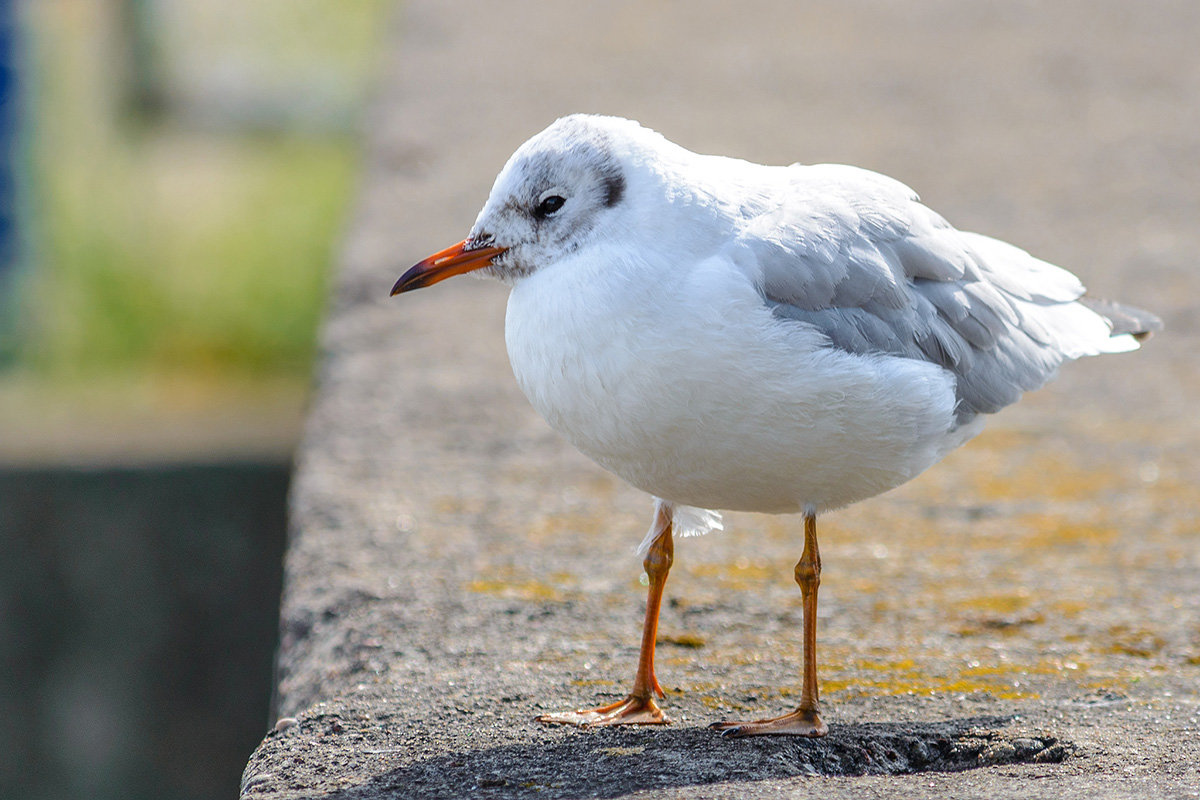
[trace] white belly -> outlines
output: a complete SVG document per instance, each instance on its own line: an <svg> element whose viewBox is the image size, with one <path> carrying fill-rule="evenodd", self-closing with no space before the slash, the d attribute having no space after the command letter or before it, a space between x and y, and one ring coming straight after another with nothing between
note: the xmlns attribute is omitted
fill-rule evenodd
<svg viewBox="0 0 1200 800"><path fill-rule="evenodd" d="M506 325L508 352L518 383L538 413L585 454L640 489L676 503L709 508L779 513L835 508L878 494L911 479L975 433L982 423L955 430L953 377L934 365L906 359L856 356L825 346L820 334L796 322L775 320L750 283L727 269L704 270L702 265L675 279L639 283L598 274L562 285L570 270L544 269L517 284L510 297Z"/></svg>

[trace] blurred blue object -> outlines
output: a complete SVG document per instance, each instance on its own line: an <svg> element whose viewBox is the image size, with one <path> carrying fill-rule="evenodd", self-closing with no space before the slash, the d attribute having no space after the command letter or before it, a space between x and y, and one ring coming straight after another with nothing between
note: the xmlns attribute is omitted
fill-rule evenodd
<svg viewBox="0 0 1200 800"><path fill-rule="evenodd" d="M15 0L0 0L0 274L7 274L16 259L16 199L15 162L18 112L17 38L19 34L16 22Z"/></svg>
<svg viewBox="0 0 1200 800"><path fill-rule="evenodd" d="M15 324L14 275L19 253L17 182L17 166L19 119L19 84L18 79L19 37L20 33L17 18L16 0L0 0L0 364L10 359L13 348L12 338Z"/></svg>

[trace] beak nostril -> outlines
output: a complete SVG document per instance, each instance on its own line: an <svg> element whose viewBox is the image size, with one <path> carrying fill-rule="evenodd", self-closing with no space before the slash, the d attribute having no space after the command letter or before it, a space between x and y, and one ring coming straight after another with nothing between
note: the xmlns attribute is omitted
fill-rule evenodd
<svg viewBox="0 0 1200 800"><path fill-rule="evenodd" d="M485 232L468 238L463 251L469 251L491 246L494 242L494 236L490 233Z"/></svg>

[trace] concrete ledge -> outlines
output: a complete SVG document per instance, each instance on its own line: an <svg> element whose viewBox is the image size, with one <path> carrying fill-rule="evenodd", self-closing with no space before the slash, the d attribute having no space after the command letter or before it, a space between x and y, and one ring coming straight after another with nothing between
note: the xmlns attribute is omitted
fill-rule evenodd
<svg viewBox="0 0 1200 800"><path fill-rule="evenodd" d="M827 797L960 796L1194 796L1199 783L1200 441L1196 252L1200 252L1200 73L1193 69L1197 24L1191 0L1153 2L1144 12L1115 1L1034 6L949 2L564 5L437 2L406 2L369 132L370 162L324 334L325 353L294 481L276 700L280 722L249 760L243 797L780 797L811 789ZM660 666L672 728L580 731L536 726L533 715L621 696L633 672L643 596L632 551L649 520L650 502L574 453L538 420L513 385L503 347L504 288L459 280L389 302L386 290L404 267L463 236L508 153L556 116L581 109L637 117L687 146L768 161L850 161L906 180L955 224L1000 236L1077 270L1095 290L1162 312L1169 328L1140 354L1074 365L1055 383L997 419L987 434L908 487L830 517L825 525L820 660L832 734L824 741L718 740L703 725L726 716L787 709L797 682L799 598L790 576L801 542L796 520L732 515L728 533L679 543L662 622Z"/></svg>

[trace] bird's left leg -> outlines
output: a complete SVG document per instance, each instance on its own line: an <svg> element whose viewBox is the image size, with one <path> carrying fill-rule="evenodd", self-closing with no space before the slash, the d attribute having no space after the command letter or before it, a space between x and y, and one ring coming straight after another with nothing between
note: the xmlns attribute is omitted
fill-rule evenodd
<svg viewBox="0 0 1200 800"><path fill-rule="evenodd" d="M537 716L536 721L554 724L569 724L584 727L618 725L666 724L671 722L655 702L654 695L665 697L664 693L655 676L653 664L659 612L667 576L673 561L673 546L672 531L673 507L665 501L656 500L655 516L651 533L652 541L643 563L645 572L649 579L649 585L639 661L632 689L624 700L603 707Z"/></svg>
<svg viewBox="0 0 1200 800"><path fill-rule="evenodd" d="M825 736L829 730L819 714L816 656L816 629L817 595L820 582L821 564L817 541L815 513L805 513L805 543L801 557L795 568L795 579L801 590L803 602L803 669L801 701L797 709L782 716L755 721L737 722L721 722L710 725L711 729L722 731L724 736L784 735L814 737Z"/></svg>

